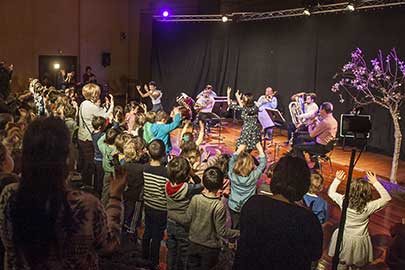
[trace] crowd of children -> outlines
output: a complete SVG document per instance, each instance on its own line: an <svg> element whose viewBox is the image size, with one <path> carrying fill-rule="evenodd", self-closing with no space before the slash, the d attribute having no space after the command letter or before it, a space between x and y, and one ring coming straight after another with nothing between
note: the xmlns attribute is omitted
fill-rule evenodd
<svg viewBox="0 0 405 270"><path fill-rule="evenodd" d="M118 165L126 169L128 180L123 196L124 211L123 236L139 241L142 245L142 256L151 263L152 269L159 269L161 242L167 229L167 269L211 269L217 264L223 243L237 243L239 237L247 228L241 228L240 218L246 203L257 194L257 183L265 170L267 161L265 153L255 133L251 135L254 139L249 139L249 127L245 127L245 131L234 154L229 156L218 151L212 156L200 147L204 136L203 126L195 140L195 133L189 131L190 123L183 119L178 108L174 108L170 114L164 112L160 100L162 93L156 89L156 84L151 82L142 94L152 98L154 111L148 111L145 105L132 102L123 107L114 104L112 96L102 107L98 86L91 84L83 88L84 101L79 104L79 96L68 91L64 92L53 91L41 92L41 107L35 106L35 94L40 90L34 89L32 97L24 96L25 104L31 104L31 108L21 107L13 113L0 113L1 142L0 147L0 187L17 180L17 176L9 173L14 172L18 174L21 163L22 140L25 128L39 113L62 118L70 130L72 138L69 160L71 171L81 171L84 184L92 187L94 193L106 207L110 196L110 182ZM368 218L388 203L390 196L373 173L367 173L367 179L356 179L352 184L343 244L340 251L340 269L361 268L373 261L372 245L368 231ZM328 206L320 196L323 186L323 176L314 172L300 197L275 198L286 203L295 203L312 211L321 225L328 220ZM328 196L341 207L344 196L336 192L337 187L344 178L344 172L338 171L335 179L329 188ZM172 131L183 123L184 128L181 134L180 153L173 153L170 137ZM253 105L245 106L250 99L238 93L238 99L241 110L249 110L248 117L256 113ZM394 250L389 253L395 265L404 265L403 257ZM253 140L260 160L257 166L251 153ZM371 185L381 194L378 200L371 201ZM329 253L333 257L337 231L332 237ZM398 229L392 232L395 237L403 237L403 230ZM312 268L316 269L317 255L312 257ZM403 247L398 240L392 247L397 250ZM231 218L231 226L226 222L229 214ZM139 227L144 227L144 234L140 233ZM249 119L249 126L255 121ZM272 242L271 238L262 240ZM288 190L288 185L281 188Z"/></svg>

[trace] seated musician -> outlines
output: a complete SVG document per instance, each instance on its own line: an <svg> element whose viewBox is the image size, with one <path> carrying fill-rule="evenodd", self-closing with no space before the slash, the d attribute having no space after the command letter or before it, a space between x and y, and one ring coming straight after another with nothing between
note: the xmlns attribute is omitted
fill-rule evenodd
<svg viewBox="0 0 405 270"><path fill-rule="evenodd" d="M197 97L197 100L195 105L195 109L198 113L198 118L200 126L204 125L204 129L206 128L206 124L207 120L212 118L212 111L215 101L214 97L211 94L211 89L205 89L200 97Z"/></svg>
<svg viewBox="0 0 405 270"><path fill-rule="evenodd" d="M308 140L307 135L302 135L297 138L297 144L294 145L293 148L294 153L299 157L304 158L303 152L316 153L327 153L326 145L331 141L335 139L337 130L338 124L336 120L333 115L333 105L329 102L322 103L319 111L319 115L321 119L315 119L310 123L308 127L309 135L310 142L303 142Z"/></svg>
<svg viewBox="0 0 405 270"><path fill-rule="evenodd" d="M216 92L213 91L213 88L211 84L207 84L204 90L199 93L196 98L197 99L198 99L202 96L203 96L204 93L207 94L212 97L216 97L217 96Z"/></svg>
<svg viewBox="0 0 405 270"><path fill-rule="evenodd" d="M256 105L259 109L259 113L267 108L272 109L276 109L278 105L277 97L275 97L275 93L276 93L271 87L267 87L265 91L265 95L260 96L260 98L255 103ZM266 128L265 129L265 133L266 139L271 140L272 138L272 127L268 127Z"/></svg>
<svg viewBox="0 0 405 270"><path fill-rule="evenodd" d="M316 98L317 97L315 93L306 93L302 92L297 94L296 94L291 97L292 101L297 99L303 101L305 96L305 102L302 106L302 111L303 113L297 116L297 117L302 124L296 126L292 123L291 122L288 126L288 140L290 141L291 138L293 133L296 132L295 137L294 135L295 138L303 133L307 133L307 127L306 123L311 120L317 115L318 111L318 106L315 102ZM295 139L293 143L294 145L295 141Z"/></svg>

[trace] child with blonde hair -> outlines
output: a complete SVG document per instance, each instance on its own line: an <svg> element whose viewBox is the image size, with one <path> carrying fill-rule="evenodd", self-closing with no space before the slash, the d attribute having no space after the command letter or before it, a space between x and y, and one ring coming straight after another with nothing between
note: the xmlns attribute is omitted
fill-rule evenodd
<svg viewBox="0 0 405 270"><path fill-rule="evenodd" d="M256 149L258 150L260 163L255 169L253 157L247 152L243 151L246 147L245 145L241 144L231 158L229 165L229 175L231 183L231 192L229 198L229 206L231 214L232 224L232 228L239 228L239 218L242 207L247 200L256 193L256 184L265 169L267 160L262 146L259 141L256 145Z"/></svg>
<svg viewBox="0 0 405 270"><path fill-rule="evenodd" d="M375 173L368 171L366 174L367 178L354 179L351 184L350 188L349 203L344 231L343 240L340 249L338 269L360 269L373 261L373 249L371 239L368 230L369 219L371 215L385 207L391 199L390 195L382 185L378 181ZM344 197L336 191L340 183L345 179L345 175L344 171L340 170L336 172L336 177L329 188L328 193L329 197L342 208ZM329 248L329 256L334 256L338 232L336 229L332 236ZM372 186L376 189L380 196L380 199L372 200Z"/></svg>
<svg viewBox="0 0 405 270"><path fill-rule="evenodd" d="M308 192L304 195L303 200L304 205L310 209L317 217L321 224L323 224L327 221L328 217L328 206L325 200L318 195L323 190L323 176L318 173L311 173L311 183Z"/></svg>
<svg viewBox="0 0 405 270"><path fill-rule="evenodd" d="M146 143L143 138L138 136L129 140L123 147L124 161L124 167L128 174L128 183L124 193L124 233L128 233L131 237L138 238L137 229L140 224L143 206L143 196L144 182L143 171L147 160L143 157L146 153Z"/></svg>

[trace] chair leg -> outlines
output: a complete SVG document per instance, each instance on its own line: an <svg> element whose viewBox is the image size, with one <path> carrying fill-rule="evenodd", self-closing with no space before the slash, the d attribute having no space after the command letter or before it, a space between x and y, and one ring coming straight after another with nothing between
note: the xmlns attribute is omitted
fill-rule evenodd
<svg viewBox="0 0 405 270"><path fill-rule="evenodd" d="M331 159L332 158L328 158L330 166L330 172L332 175L333 171L333 167Z"/></svg>
<svg viewBox="0 0 405 270"><path fill-rule="evenodd" d="M322 164L319 159L318 157L317 161L320 171L321 176L322 174Z"/></svg>

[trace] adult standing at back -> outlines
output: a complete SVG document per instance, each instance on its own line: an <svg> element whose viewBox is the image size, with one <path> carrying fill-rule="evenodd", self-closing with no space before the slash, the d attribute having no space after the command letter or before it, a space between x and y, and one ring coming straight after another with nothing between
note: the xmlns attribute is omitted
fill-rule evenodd
<svg viewBox="0 0 405 270"><path fill-rule="evenodd" d="M82 90L82 93L85 99L80 105L78 114L79 120L78 138L79 142L78 144L79 148L79 170L81 173L83 182L87 185L92 185L92 177L94 173L94 147L92 141L92 134L94 131L92 124L93 118L97 116L108 118L113 111L114 105L114 100L112 95L110 95L110 103L108 108L104 108L100 106L100 98L101 90L98 85L90 83L84 86Z"/></svg>
<svg viewBox="0 0 405 270"><path fill-rule="evenodd" d="M8 67L9 68L5 67L5 63L2 61L0 61L0 99L7 100L8 97L10 93L10 84L13 71L13 66L12 64Z"/></svg>
<svg viewBox="0 0 405 270"><path fill-rule="evenodd" d="M109 202L105 211L98 199L92 195L69 187L67 162L70 142L69 130L61 119L51 117L37 119L28 126L23 139L22 174L19 182L5 187L0 197L0 230L5 249L5 260L4 269L57 269L98 270L98 252L103 252L111 251L119 245L121 233L121 219L122 213L121 198L126 184L126 174L120 170L116 171L115 178L111 180Z"/></svg>
<svg viewBox="0 0 405 270"><path fill-rule="evenodd" d="M318 219L312 212L293 203L302 199L304 194L309 190L310 182L310 171L305 161L297 157L285 156L276 164L270 186L273 196L255 195L248 200L242 209L240 219L240 238L237 249L233 269L278 270L282 269L295 270L311 270L311 262L316 261L321 257L323 236L322 229Z"/></svg>

